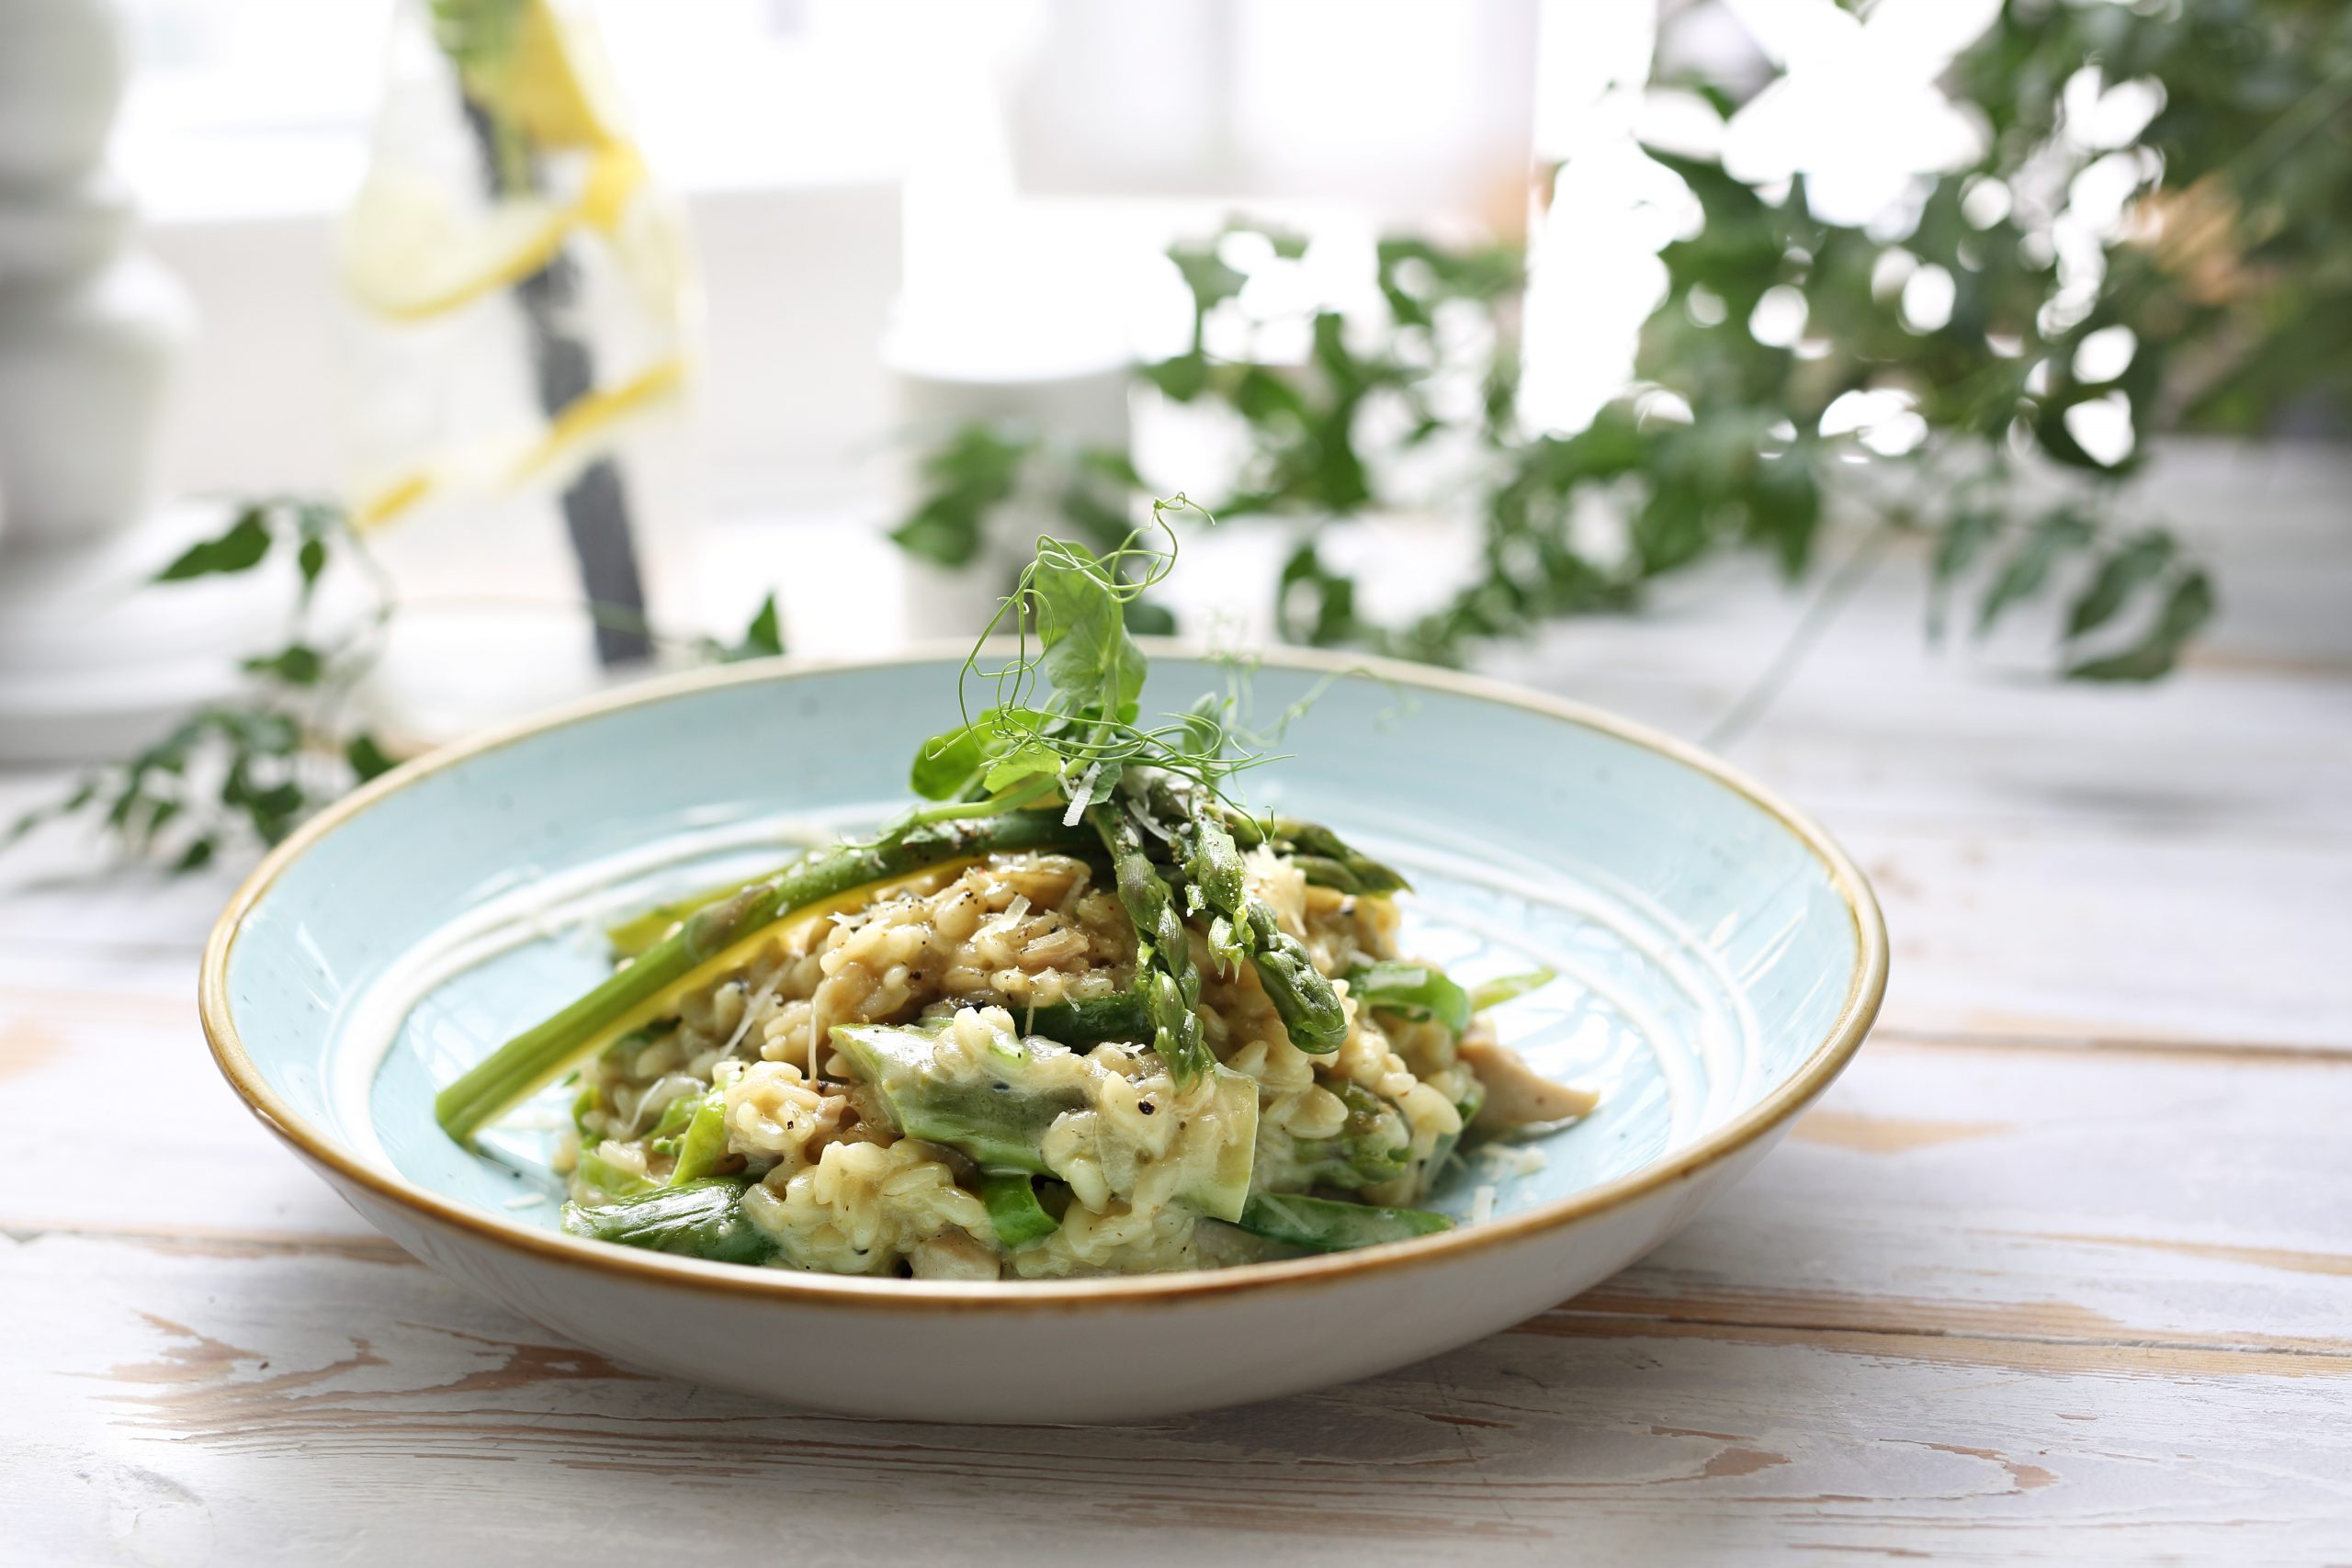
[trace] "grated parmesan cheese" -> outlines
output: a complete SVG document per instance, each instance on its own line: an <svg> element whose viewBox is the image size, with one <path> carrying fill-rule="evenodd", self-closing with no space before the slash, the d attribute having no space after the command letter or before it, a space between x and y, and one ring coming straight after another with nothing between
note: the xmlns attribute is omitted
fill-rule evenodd
<svg viewBox="0 0 2352 1568"><path fill-rule="evenodd" d="M1497 1143L1485 1145L1478 1152L1490 1175L1498 1180L1528 1178L1546 1168L1549 1161L1543 1150L1535 1146Z"/></svg>

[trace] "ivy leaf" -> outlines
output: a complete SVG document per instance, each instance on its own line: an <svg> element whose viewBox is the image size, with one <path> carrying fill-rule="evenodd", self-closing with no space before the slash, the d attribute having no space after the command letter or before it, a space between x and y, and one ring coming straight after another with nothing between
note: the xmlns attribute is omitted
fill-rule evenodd
<svg viewBox="0 0 2352 1568"><path fill-rule="evenodd" d="M314 590L327 562L328 547L322 536L312 536L303 539L299 547L297 559L304 597L308 598Z"/></svg>
<svg viewBox="0 0 2352 1568"><path fill-rule="evenodd" d="M1748 490L1748 534L1773 547L1786 576L1792 581L1801 577L1809 564L1822 513L1821 493L1811 465L1793 453L1760 466Z"/></svg>
<svg viewBox="0 0 2352 1568"><path fill-rule="evenodd" d="M1036 443L1028 434L982 420L959 425L944 446L925 457L920 468L928 489L918 508L891 532L892 539L910 554L951 569L968 565L979 555L987 515L1012 498Z"/></svg>
<svg viewBox="0 0 2352 1568"><path fill-rule="evenodd" d="M1248 279L1222 259L1216 243L1201 245L1178 245L1168 253L1193 299L1196 312L1204 314L1225 300L1237 297ZM1229 226L1227 232L1241 231L1238 226Z"/></svg>
<svg viewBox="0 0 2352 1568"><path fill-rule="evenodd" d="M2114 655L2075 662L2063 672L2068 680L2144 682L2158 679L2171 672L2188 641L2210 620L2218 604L2210 580L2202 570L2192 570L2183 575L2173 586L2149 631L2134 648Z"/></svg>
<svg viewBox="0 0 2352 1568"><path fill-rule="evenodd" d="M1331 647L1352 639L1360 629L1355 609L1355 583L1352 578L1329 569L1311 541L1301 544L1285 561L1278 582L1276 610L1280 630L1286 639L1317 647Z"/></svg>
<svg viewBox="0 0 2352 1568"><path fill-rule="evenodd" d="M295 642L273 654L245 659L241 665L248 672L266 676L290 686L308 687L316 685L324 672L325 660L318 650L304 643Z"/></svg>
<svg viewBox="0 0 2352 1568"><path fill-rule="evenodd" d="M241 512L225 533L194 544L163 570L154 580L159 582L180 581L209 575L239 573L255 568L268 554L273 538L261 506L251 506Z"/></svg>
<svg viewBox="0 0 2352 1568"><path fill-rule="evenodd" d="M175 797L159 797L150 803L143 821L136 826L135 836L142 844L152 842L170 822L179 816L184 808L184 802Z"/></svg>
<svg viewBox="0 0 2352 1568"><path fill-rule="evenodd" d="M1137 373L1168 398L1181 403L1191 402L1208 389L1210 366L1204 356L1196 352L1140 367Z"/></svg>
<svg viewBox="0 0 2352 1568"><path fill-rule="evenodd" d="M2087 546L2096 536L2093 527L2085 518L2068 509L2048 513L2008 557L1980 605L1975 629L1977 637L1986 636L2007 609L2038 592L2059 559Z"/></svg>
<svg viewBox="0 0 2352 1568"><path fill-rule="evenodd" d="M210 863L216 853L217 840L208 834L190 840L170 868L175 874L188 874L200 869Z"/></svg>
<svg viewBox="0 0 2352 1568"><path fill-rule="evenodd" d="M396 765L394 759L385 752L377 739L370 733L361 732L351 739L345 747L344 756L360 784L368 783L388 772Z"/></svg>
<svg viewBox="0 0 2352 1568"><path fill-rule="evenodd" d="M5 833L0 833L0 846L5 846L24 838L49 821L71 816L85 809L95 801L99 791L99 784L95 778L84 779L68 795L55 801L26 810L16 818Z"/></svg>
<svg viewBox="0 0 2352 1568"><path fill-rule="evenodd" d="M266 784L254 781L250 758L242 754L233 758L220 787L220 797L222 806L243 813L257 835L274 844L285 837L308 804L300 785L289 778Z"/></svg>
<svg viewBox="0 0 2352 1568"><path fill-rule="evenodd" d="M214 722L235 741L256 753L278 758L291 755L300 743L301 732L299 724L288 715L272 710L215 710Z"/></svg>
<svg viewBox="0 0 2352 1568"><path fill-rule="evenodd" d="M952 570L969 565L978 555L981 535L978 519L971 510L933 500L891 530L890 539L910 554Z"/></svg>
<svg viewBox="0 0 2352 1568"><path fill-rule="evenodd" d="M1301 395L1280 376L1261 367L1249 367L1238 379L1231 393L1235 409L1253 425L1266 426L1288 422L1293 425L1305 423L1308 413Z"/></svg>
<svg viewBox="0 0 2352 1568"><path fill-rule="evenodd" d="M734 644L720 649L718 656L720 662L732 662L783 655L785 647L775 593L771 592L764 598L739 640Z"/></svg>
<svg viewBox="0 0 2352 1568"><path fill-rule="evenodd" d="M2108 624L2122 610L2135 592L2162 574L2175 557L2174 542L2162 534L2151 533L2138 537L2106 558L2087 589L2072 604L2064 635L2071 642Z"/></svg>
<svg viewBox="0 0 2352 1568"><path fill-rule="evenodd" d="M1999 515L1988 508L1970 507L1953 514L1940 529L1932 560L1928 630L1931 640L1940 640L1949 588L1975 563L2000 530Z"/></svg>

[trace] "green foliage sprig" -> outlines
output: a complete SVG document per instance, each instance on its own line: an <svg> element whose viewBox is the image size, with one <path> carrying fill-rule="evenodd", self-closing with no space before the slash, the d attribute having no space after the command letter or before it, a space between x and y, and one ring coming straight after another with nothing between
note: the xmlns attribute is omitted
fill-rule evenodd
<svg viewBox="0 0 2352 1568"><path fill-rule="evenodd" d="M910 555L950 569L971 569L979 562L989 536L989 519L1025 491L1048 498L1054 513L1096 558L1132 563L1133 502L1143 484L1125 453L1064 439L1016 422L975 422L955 427L918 464L926 494L915 510L892 529L891 538ZM1165 607L1139 592L1122 595L1122 614L1130 631L1166 635L1175 630L1175 616Z"/></svg>
<svg viewBox="0 0 2352 1568"><path fill-rule="evenodd" d="M162 584L251 572L281 551L292 554L299 586L288 637L282 646L242 661L249 691L239 699L204 705L124 762L86 774L67 795L17 818L3 842L11 841L52 820L88 814L132 853L165 857L176 871L197 870L240 831L274 844L319 806L393 765L372 733L341 724L343 706L353 684L372 662L392 609L387 582L350 535L342 509L324 502L285 496L256 501L237 508L222 533L194 544L156 575ZM330 642L315 626L317 588L339 555L355 560L372 586L372 604L349 630Z"/></svg>
<svg viewBox="0 0 2352 1568"><path fill-rule="evenodd" d="M1480 535L1476 571L1435 610L1395 625L1370 615L1359 581L1303 533L1273 587L1283 636L1448 663L1561 616L1630 606L1652 580L1733 549L1760 551L1793 578L1815 569L1826 518L1867 516L1883 531L1929 535L1929 629L1940 635L1955 598L1970 598L1969 636L1989 636L2026 603L2063 593L2055 670L2073 680L2148 681L2168 672L2216 607L2212 579L2164 529L2126 514L2120 490L2161 429L2260 432L2295 408L2342 409L2352 381L2352 9L2297 0L2200 0L2193 6L2072 5L2011 0L1947 76L1990 132L1976 164L1919 183L1898 232L1827 221L1814 210L1802 177L1774 190L1744 184L1713 161L1650 150L1690 189L1702 213L1696 231L1665 247L1666 291L1643 330L1634 384L1583 431L1531 434L1516 410L1523 259L1517 248L1390 238L1374 258L1380 312L1316 309L1252 328L1308 344L1295 365L1211 355L1214 323L1241 324L1236 235L1276 267L1304 254L1298 235L1252 223L1170 253L1193 298L1191 344L1136 375L1172 401L1221 410L1248 433L1247 454L1217 515L1295 517L1316 525L1399 503L1382 476L1419 448L1447 447L1458 457L1452 509ZM969 558L1035 437L982 490L958 464L927 467L924 513L954 516ZM2130 185L2125 220L2062 266L2055 240L2078 176L2097 163ZM2161 105L2128 146L2106 146L2068 116L2069 90L2147 83ZM2123 455L2085 447L2076 410L2120 411L2135 441ZM1905 310L1904 279L1924 274L1951 297L1948 310ZM1740 103L1718 84L1659 83L1695 90L1726 118ZM2039 475L2053 468L2079 481L2054 500ZM1796 326L1759 332L1766 299ZM1594 513L1621 520L1617 537L1592 538ZM1855 397L1875 401L1879 421L1849 416ZM899 542L940 560L920 531Z"/></svg>
<svg viewBox="0 0 2352 1568"><path fill-rule="evenodd" d="M86 818L134 856L162 860L175 871L193 871L209 863L223 846L244 837L276 844L315 810L392 768L397 761L375 733L350 719L349 695L375 663L400 604L394 586L353 530L341 505L313 497L270 497L240 505L220 533L194 543L155 576L157 586L251 572L290 553L297 586L287 639L276 649L241 660L246 690L232 700L204 705L126 761L87 773L66 795L19 816L0 836L0 850L51 822ZM683 644L689 657L707 663L781 655L785 643L774 593L770 593L736 640L698 637ZM332 637L322 630L317 590L338 561L365 583L366 604ZM593 604L591 615L622 614Z"/></svg>

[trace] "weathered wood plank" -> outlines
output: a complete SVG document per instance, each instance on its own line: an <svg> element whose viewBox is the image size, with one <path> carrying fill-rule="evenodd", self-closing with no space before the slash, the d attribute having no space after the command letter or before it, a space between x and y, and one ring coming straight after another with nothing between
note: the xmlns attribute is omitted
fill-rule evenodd
<svg viewBox="0 0 2352 1568"><path fill-rule="evenodd" d="M2335 1419L2347 1385L2256 1350L2070 1359L2034 1343L1597 1318L1546 1319L1437 1361L1327 1393L1121 1431L956 1429L801 1416L617 1369L472 1302L426 1272L328 1256L209 1257L58 1236L6 1251L6 1331L46 1348L0 1367L6 1408L42 1411L39 1442L13 1439L0 1497L41 1561L91 1560L136 1542L158 1560L398 1561L462 1544L473 1560L573 1561L586 1541L605 1559L777 1550L820 1564L895 1557L1028 1563L1040 1549L1158 1562L1252 1549L1308 1562L1635 1561L1894 1549L1962 1562L2124 1562L2166 1553L2254 1562L2324 1562L2352 1530L2352 1430Z"/></svg>

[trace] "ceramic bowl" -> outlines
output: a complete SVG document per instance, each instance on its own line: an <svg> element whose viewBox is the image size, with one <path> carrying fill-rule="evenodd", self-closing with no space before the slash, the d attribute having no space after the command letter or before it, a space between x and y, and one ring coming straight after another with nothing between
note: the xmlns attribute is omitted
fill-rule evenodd
<svg viewBox="0 0 2352 1568"><path fill-rule="evenodd" d="M1888 962L1882 921L1862 875L1813 823L1712 758L1611 717L1531 693L1423 669L1279 652L1255 677L1261 713L1324 688L1273 763L1249 777L1249 799L1326 820L1413 879L1406 945L1469 981L1544 965L1561 978L1497 1011L1498 1028L1539 1069L1600 1091L1592 1117L1476 1155L1439 1191L1460 1227L1406 1244L1217 1271L1056 1282L978 1284L856 1279L718 1265L568 1238L534 1156L549 1134L505 1130L487 1158L452 1145L430 1117L434 1088L595 980L604 968L594 918L785 858L780 843L882 819L904 803L906 765L920 739L953 722L956 652L845 665L767 662L655 682L406 765L316 818L263 863L222 915L202 968L202 1020L222 1071L265 1122L388 1236L446 1275L618 1361L810 1406L919 1419L1114 1422L1279 1395L1401 1366L1497 1331L1600 1280L1667 1238L1762 1156L1856 1050L1879 1006ZM1146 700L1178 705L1224 671L1169 647L1156 649Z"/></svg>

